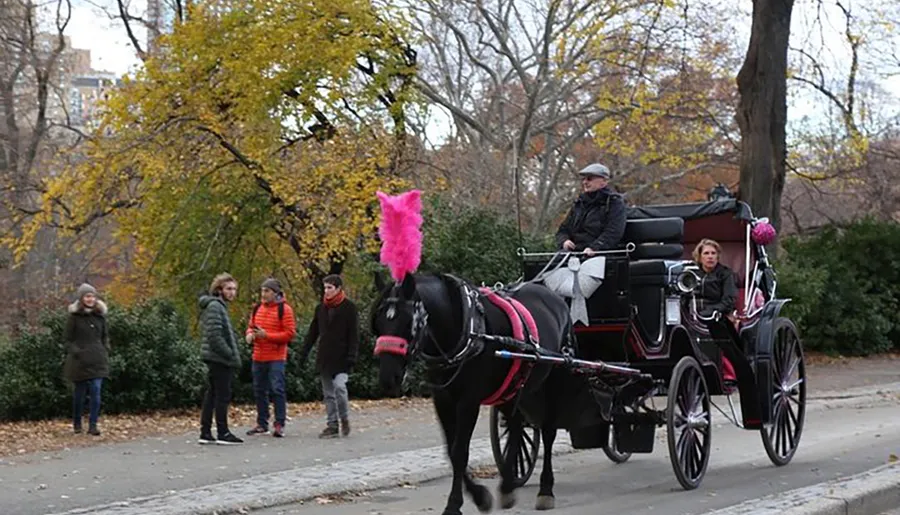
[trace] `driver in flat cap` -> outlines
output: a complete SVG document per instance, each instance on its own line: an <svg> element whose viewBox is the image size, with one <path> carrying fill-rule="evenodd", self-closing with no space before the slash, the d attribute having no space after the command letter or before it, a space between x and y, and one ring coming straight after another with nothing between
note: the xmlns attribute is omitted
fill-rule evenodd
<svg viewBox="0 0 900 515"><path fill-rule="evenodd" d="M589 256L593 255L598 251L610 250L619 247L624 234L626 219L626 210L622 195L614 192L608 185L611 177L609 169L601 164L595 163L589 165L578 172L581 177L583 191L575 201L566 218L560 226L556 236L556 242L559 249L570 251L582 251Z"/></svg>

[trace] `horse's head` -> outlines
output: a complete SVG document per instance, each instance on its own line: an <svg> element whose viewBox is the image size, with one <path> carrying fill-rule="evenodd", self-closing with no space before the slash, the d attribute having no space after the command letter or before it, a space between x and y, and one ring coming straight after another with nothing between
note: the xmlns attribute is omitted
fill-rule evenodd
<svg viewBox="0 0 900 515"><path fill-rule="evenodd" d="M374 353L379 360L379 380L382 390L390 395L398 396L410 361L417 351L418 341L424 332L427 316L422 303L417 293L415 279L411 274L407 274L401 283L385 286L373 311L371 321L372 331L376 338Z"/></svg>

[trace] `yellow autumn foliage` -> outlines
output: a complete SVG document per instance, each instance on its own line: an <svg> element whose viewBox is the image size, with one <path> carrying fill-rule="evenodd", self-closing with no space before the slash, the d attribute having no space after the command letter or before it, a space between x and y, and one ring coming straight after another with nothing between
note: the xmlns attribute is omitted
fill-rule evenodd
<svg viewBox="0 0 900 515"><path fill-rule="evenodd" d="M93 139L86 143L82 160L48 183L42 210L25 229L16 251L24 256L40 228L51 223L76 232L105 215L114 219L119 241L133 242L135 273L153 284L197 290L213 275L225 268L246 277L277 272L298 279L326 273L331 263L351 254L376 250L376 189L394 190L404 183L392 172L397 152L401 151L403 110L408 101L415 56L406 46L402 27L367 0L203 0L191 4L187 19L158 41L159 46L137 74L110 95ZM123 278L133 285L138 277Z"/></svg>

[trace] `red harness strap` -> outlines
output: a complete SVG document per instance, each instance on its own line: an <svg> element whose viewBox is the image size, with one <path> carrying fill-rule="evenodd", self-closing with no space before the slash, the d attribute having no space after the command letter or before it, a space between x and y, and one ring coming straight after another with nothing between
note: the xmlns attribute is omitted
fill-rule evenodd
<svg viewBox="0 0 900 515"><path fill-rule="evenodd" d="M529 310L516 299L505 299L489 289L484 287L479 289L490 302L502 310L508 317L512 326L513 337L518 340L525 341L526 337L522 320L524 320L530 334L536 343L540 340L536 324ZM513 398L523 386L533 365L532 363L528 363L523 366L522 360L514 359L511 367L500 388L487 398L483 400L481 404L491 406L503 404Z"/></svg>

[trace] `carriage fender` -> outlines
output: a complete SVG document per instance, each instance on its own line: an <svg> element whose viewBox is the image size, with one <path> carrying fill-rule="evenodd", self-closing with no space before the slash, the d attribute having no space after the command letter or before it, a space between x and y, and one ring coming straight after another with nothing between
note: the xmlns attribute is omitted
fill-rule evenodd
<svg viewBox="0 0 900 515"><path fill-rule="evenodd" d="M676 326L670 331L669 338L670 357L677 361L679 358L686 356L697 356L697 350L687 330L681 326Z"/></svg>
<svg viewBox="0 0 900 515"><path fill-rule="evenodd" d="M781 311L784 305L788 303L792 299L779 299L770 301L764 306L760 316L755 341L755 353L757 358L768 358L772 356L775 336L774 331L775 320L779 317Z"/></svg>

